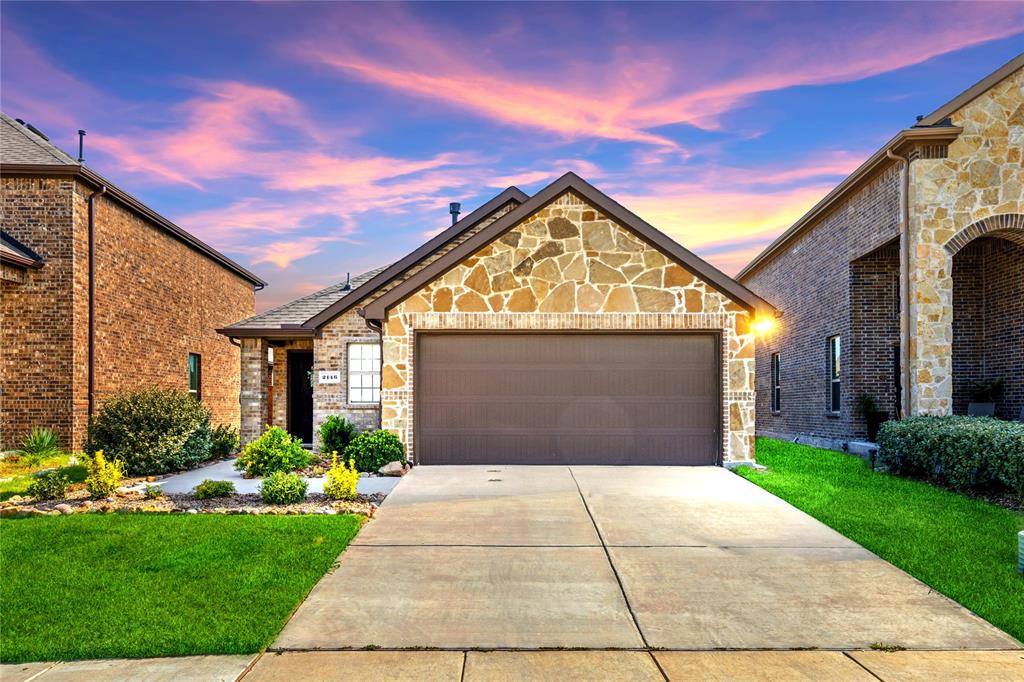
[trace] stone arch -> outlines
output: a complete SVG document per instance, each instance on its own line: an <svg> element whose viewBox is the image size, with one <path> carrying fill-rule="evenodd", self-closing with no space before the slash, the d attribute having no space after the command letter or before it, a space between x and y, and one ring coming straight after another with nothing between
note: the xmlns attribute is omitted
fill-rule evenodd
<svg viewBox="0 0 1024 682"><path fill-rule="evenodd" d="M1024 246L1024 214L1018 213L1009 213L990 216L975 222L961 230L943 246L951 256L957 253L973 240L985 235L1004 238Z"/></svg>

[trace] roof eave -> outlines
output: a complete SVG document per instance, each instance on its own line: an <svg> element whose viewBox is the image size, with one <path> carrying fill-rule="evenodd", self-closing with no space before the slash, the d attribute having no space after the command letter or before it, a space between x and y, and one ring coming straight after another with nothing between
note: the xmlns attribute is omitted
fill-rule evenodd
<svg viewBox="0 0 1024 682"><path fill-rule="evenodd" d="M301 327L272 327L266 328L227 327L215 329L218 334L233 338L256 338L279 339L306 338L314 336L315 330Z"/></svg>
<svg viewBox="0 0 1024 682"><path fill-rule="evenodd" d="M878 150L760 253L737 274L736 279L741 280L756 270L804 230L825 214L842 199L860 186L882 168L894 161L888 158L887 151L899 154L906 151L908 147L920 142L949 143L956 139L962 132L963 128L952 126L911 127L901 131Z"/></svg>
<svg viewBox="0 0 1024 682"><path fill-rule="evenodd" d="M954 113L968 104L988 90L1018 70L1024 67L1024 51L998 69L979 81L956 97L951 100L920 120L918 125L925 126L936 125L948 118Z"/></svg>
<svg viewBox="0 0 1024 682"><path fill-rule="evenodd" d="M6 262L20 267L36 269L42 268L44 264L42 261L23 256L19 254L9 253L0 253L0 262Z"/></svg>
<svg viewBox="0 0 1024 682"><path fill-rule="evenodd" d="M383 321L389 309L447 272L529 216L542 209L567 191L572 190L614 220L652 243L687 269L750 311L758 314L776 315L777 311L771 304L695 255L574 173L568 172L526 201L374 301L364 308L364 317L368 320Z"/></svg>
<svg viewBox="0 0 1024 682"><path fill-rule="evenodd" d="M106 186L108 195L114 198L132 210L155 223L178 239L259 288L266 287L268 283L218 251L184 230L143 203L87 167L77 164L22 164L0 163L0 175L15 176L78 177L95 187Z"/></svg>
<svg viewBox="0 0 1024 682"><path fill-rule="evenodd" d="M464 217L464 218L426 242L415 250L345 296L304 322L302 326L311 329L317 329L353 307L408 270L498 210L512 202L523 203L530 197L516 187L511 186Z"/></svg>

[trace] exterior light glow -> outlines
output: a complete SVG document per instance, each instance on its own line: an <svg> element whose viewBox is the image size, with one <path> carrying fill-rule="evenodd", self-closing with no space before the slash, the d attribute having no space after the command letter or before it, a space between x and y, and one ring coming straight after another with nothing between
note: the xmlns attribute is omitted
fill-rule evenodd
<svg viewBox="0 0 1024 682"><path fill-rule="evenodd" d="M776 323L775 319L768 317L758 317L753 324L753 328L758 335L766 335L775 329Z"/></svg>

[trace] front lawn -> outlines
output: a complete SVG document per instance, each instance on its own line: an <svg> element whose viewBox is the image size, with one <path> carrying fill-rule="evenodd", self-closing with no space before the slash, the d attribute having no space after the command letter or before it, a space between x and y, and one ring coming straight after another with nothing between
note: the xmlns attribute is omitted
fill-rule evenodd
<svg viewBox="0 0 1024 682"><path fill-rule="evenodd" d="M69 516L0 520L0 602L3 618L0 659L6 662L91 658L255 653L270 644L293 610L360 529L361 516L293 516L113 514L78 514Z"/></svg>
<svg viewBox="0 0 1024 682"><path fill-rule="evenodd" d="M22 458L8 458L0 459L0 480L0 497L0 501L8 499L16 495L26 495L29 487L39 471L58 468L62 470L72 484L84 481L86 476L86 471L83 465L68 465L70 456L66 454L58 454L43 460L36 471L28 466Z"/></svg>
<svg viewBox="0 0 1024 682"><path fill-rule="evenodd" d="M746 468L737 469L740 475L799 508L971 610L1018 639L1024 641L1024 578L1016 572L1017 532L1024 528L1024 515L983 501L938 488L926 483L873 472L859 457L770 439L758 439L756 460L769 468L765 473Z"/></svg>

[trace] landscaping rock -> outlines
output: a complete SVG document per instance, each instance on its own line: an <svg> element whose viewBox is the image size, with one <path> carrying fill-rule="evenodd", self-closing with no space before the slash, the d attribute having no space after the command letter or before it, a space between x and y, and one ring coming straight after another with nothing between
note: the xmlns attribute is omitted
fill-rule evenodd
<svg viewBox="0 0 1024 682"><path fill-rule="evenodd" d="M54 510L58 511L61 514L73 514L73 509L70 504L59 504L54 507Z"/></svg>
<svg viewBox="0 0 1024 682"><path fill-rule="evenodd" d="M11 506L0 509L0 518L16 518L26 516L28 515L27 510L17 506Z"/></svg>
<svg viewBox="0 0 1024 682"><path fill-rule="evenodd" d="M377 472L384 476L403 476L406 472L405 466L400 462L395 461L384 465Z"/></svg>

